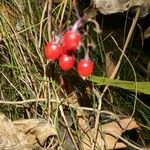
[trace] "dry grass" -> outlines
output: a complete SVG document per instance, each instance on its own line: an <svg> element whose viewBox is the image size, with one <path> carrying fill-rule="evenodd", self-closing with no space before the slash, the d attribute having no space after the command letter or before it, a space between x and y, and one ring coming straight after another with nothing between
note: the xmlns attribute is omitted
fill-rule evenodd
<svg viewBox="0 0 150 150"><path fill-rule="evenodd" d="M121 108L122 102L126 97L122 96L118 89L114 89L110 87L101 87L94 84L87 80L83 81L77 74L74 67L70 72L62 72L59 68L56 62L47 62L44 56L43 49L46 42L54 38L55 36L71 26L77 19L77 9L74 9L75 4L70 0L64 0L57 4L49 0L45 1L23 0L11 0L10 2L2 1L0 5L1 10L0 15L0 60L1 66L0 75L0 98L1 112L5 113L13 122L9 121L10 125L15 127L17 135L22 134L27 142L26 143L29 147L23 147L31 150L34 142L41 148L50 149L97 149L114 149L128 146L134 149L144 149L145 145L144 138L139 134L139 143L134 143L126 137L121 136L125 131L135 129L140 132L141 129L137 122L145 118L147 124L150 122L148 116L149 106L145 106L137 97L137 92L133 95L126 90L129 100ZM120 48L117 40L110 34L103 38L101 28L94 18L90 18L85 25L79 30L83 33L82 40L83 44L90 50L90 55L95 61L97 70L93 73L103 76L106 74L105 67L105 54L107 53L105 49L104 41L111 37L111 39L121 54L119 59L115 68L110 77L111 79L115 78L125 60L129 63L134 77L135 82L137 81L136 72L130 59L125 53L128 49L137 21L139 14L138 10L128 33L123 49ZM132 118L138 113L136 109L137 101L140 108L144 106L143 116L139 117L136 121ZM83 56L82 50L78 50L75 56ZM146 124L144 132L148 133L150 129ZM126 105L130 105L128 112L124 112ZM43 118L44 122L39 122L39 118ZM89 28L97 29L91 32ZM100 121L107 121L102 125ZM31 137L32 142L28 143ZM6 117L2 115L3 120ZM127 125L123 127L122 123ZM110 140L113 144L109 144ZM47 134L45 131L49 131Z"/></svg>

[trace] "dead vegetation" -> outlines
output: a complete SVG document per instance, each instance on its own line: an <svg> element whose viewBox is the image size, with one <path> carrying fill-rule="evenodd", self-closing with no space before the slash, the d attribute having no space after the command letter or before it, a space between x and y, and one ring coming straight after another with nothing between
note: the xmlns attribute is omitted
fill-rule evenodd
<svg viewBox="0 0 150 150"><path fill-rule="evenodd" d="M134 94L126 91L121 92L117 89L107 86L103 86L97 85L88 80L85 81L78 77L74 70L69 72L65 73L58 69L57 64L54 63L48 64L45 59L43 52L44 44L50 39L58 33L62 31L64 27L69 28L72 23L77 19L74 1L70 0L54 1L54 3L50 0L45 1L13 0L9 2L4 0L0 5L0 61L1 65L0 76L0 105L1 109L0 120L0 150L68 150L84 150L115 149L128 148L140 150L146 150L149 143L146 143L149 139L142 136L142 133L146 130L144 134L149 133L149 107L137 98L137 90ZM90 24L94 22L86 23L87 29L86 34L87 41L82 40L87 45L94 45L90 53L95 60L97 69L94 73L101 76L105 76L111 79L117 79L121 78L120 68L124 62L124 58L128 49L138 18L149 14L149 2L137 1L122 1L93 0L92 7L92 11L96 12L93 16L88 10L82 11L88 14L88 18L93 17L100 29L102 25L97 23L96 20L97 10L103 14L107 15L113 13L123 12L136 5L134 16L130 21L132 24L126 32L127 36L117 39L111 30L100 30L100 32L95 32L95 30L90 33L90 29L96 29ZM131 139L123 135L128 131L132 133L133 130L138 134L138 140ZM115 48L112 45L107 49L104 43L110 37ZM117 56L116 63L111 56L117 49L121 55ZM144 39L149 38L149 27L143 34ZM131 66L126 66L126 72L122 73L124 77ZM81 29L84 38L85 28ZM138 80L132 73L132 79ZM145 9L142 14L139 8ZM119 46L124 43L123 48ZM124 33L123 28L120 33ZM137 117L139 114L144 116ZM79 49L78 53L82 55ZM119 29L117 34L120 35ZM134 67L130 70L134 71ZM128 59L131 64L133 63Z"/></svg>

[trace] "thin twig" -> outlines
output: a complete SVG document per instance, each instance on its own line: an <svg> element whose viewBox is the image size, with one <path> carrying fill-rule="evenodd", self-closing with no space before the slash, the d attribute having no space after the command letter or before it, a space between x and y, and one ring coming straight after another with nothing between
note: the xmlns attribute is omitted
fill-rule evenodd
<svg viewBox="0 0 150 150"><path fill-rule="evenodd" d="M125 44L122 51L121 55L117 64L110 78L110 79L114 79L117 74L122 61L123 57L125 54L125 52L127 48L131 38L137 22L139 16L140 10L139 8L134 19L133 20L132 24L129 31ZM95 133L93 141L94 139L94 141L92 145L91 150L94 150L97 142L98 129L99 125L100 111L98 111L96 117L95 125L94 127ZM98 110L102 109L101 108L101 104L102 98L109 87L110 86L105 86L105 87L100 97L99 96L99 101Z"/></svg>
<svg viewBox="0 0 150 150"><path fill-rule="evenodd" d="M43 22L46 20L44 18L46 11L48 3L46 0L42 14L42 16L40 22L40 32L39 37L38 48L42 47L41 46L42 32L43 32L42 28L43 30ZM48 19L48 18L49 17L45 18Z"/></svg>
<svg viewBox="0 0 150 150"><path fill-rule="evenodd" d="M65 123L70 136L74 145L76 149L77 150L79 150L77 145L72 134L68 123L64 113L62 105L60 105L59 108L61 115Z"/></svg>
<svg viewBox="0 0 150 150"><path fill-rule="evenodd" d="M137 98L138 91L137 90L137 77L134 67L124 52L124 56L130 65L133 71L133 72L135 79L135 98L133 110L131 116L132 118L133 116L134 115L136 106ZM111 35L111 37L115 43L118 49L122 52L121 48L119 46L113 37Z"/></svg>
<svg viewBox="0 0 150 150"><path fill-rule="evenodd" d="M53 0L48 0L48 38L50 42L51 38L51 34L52 24L52 8Z"/></svg>
<svg viewBox="0 0 150 150"><path fill-rule="evenodd" d="M69 104L69 106L77 110L85 110L90 111L94 112L92 111L96 112L100 111L101 114L108 114L112 116L117 120L119 121L120 120L118 116L115 114L111 112L104 110L100 110L92 108L86 107L76 107L71 104Z"/></svg>
<svg viewBox="0 0 150 150"><path fill-rule="evenodd" d="M0 104L11 105L19 105L29 103L39 102L43 102L48 101L44 98L39 98L37 99L31 99L20 101L6 101L0 100ZM55 99L51 99L51 102L56 102L56 100Z"/></svg>
<svg viewBox="0 0 150 150"><path fill-rule="evenodd" d="M51 36L52 22L52 8L53 0L48 0L48 40L51 41ZM51 104L51 95L50 84L51 83L47 82L47 108L48 106L47 111L47 119L49 122L50 118Z"/></svg>
<svg viewBox="0 0 150 150"><path fill-rule="evenodd" d="M59 28L61 28L64 16L66 7L67 7L67 4L68 0L64 0L64 7L63 8L61 17L60 21Z"/></svg>
<svg viewBox="0 0 150 150"><path fill-rule="evenodd" d="M60 111L62 117L65 123L69 134L74 145L76 149L77 150L79 150L77 145L71 132L70 127L65 116L63 109L62 103L60 103L59 98L54 86L52 86L57 100L57 104L59 105L57 105ZM55 120L55 122L56 122L56 121Z"/></svg>
<svg viewBox="0 0 150 150"><path fill-rule="evenodd" d="M122 61L123 57L125 54L125 52L127 48L131 38L136 25L140 12L140 10L139 8L134 19L133 20L132 24L130 28L130 31L129 32L124 46L120 57L118 62L110 78L112 79L115 78L116 75L118 71Z"/></svg>

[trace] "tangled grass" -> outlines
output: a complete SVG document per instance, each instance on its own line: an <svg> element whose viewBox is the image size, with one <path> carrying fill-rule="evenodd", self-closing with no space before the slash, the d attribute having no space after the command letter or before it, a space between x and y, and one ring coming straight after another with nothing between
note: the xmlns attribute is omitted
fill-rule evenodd
<svg viewBox="0 0 150 150"><path fill-rule="evenodd" d="M149 99L149 95L143 95L112 87L96 85L88 80L84 81L78 76L74 68L68 72L62 72L55 62L49 63L45 60L43 49L46 42L50 40L55 36L71 26L77 19L77 9L74 8L74 3L70 0L64 0L59 3L52 2L51 0L47 1L25 0L1 0L0 9L1 9L0 16L0 75L0 101L1 111L13 120L35 118L41 117L47 119L50 123L55 125L59 133L60 128L59 123L67 132L67 139L69 136L69 141L62 143L66 140L59 139L59 144L62 149L74 145L71 149L78 149L82 148L82 144L78 144L77 139L82 139L84 130L85 133L87 129L79 130L79 125L89 128L94 128L97 133L99 124L110 122L114 119L113 115L120 119L131 116L134 117L142 129L139 133L124 134L122 138L140 147L146 147L149 142L150 124L150 107L148 102L144 103L144 99ZM124 36L122 40L126 40L122 51L119 47L120 44L111 33L106 35L102 32L98 32L92 30L95 26L92 21L87 22L80 30L83 35L82 39L84 44L90 51L90 56L95 62L95 68L94 75L113 78L117 77L121 79L138 81L139 80L145 81L145 78L139 74L144 70L142 64L138 60L139 51L135 55L131 53L134 52L134 41L132 44L132 38L134 35L135 26L137 25L138 13L133 21L133 25L129 30L124 30L128 36ZM108 53L111 48L119 52L112 56L115 57L116 64L109 59L106 62L106 57L108 54L114 54L114 50L110 53ZM111 68L116 67L115 72L108 73L107 63L111 63ZM75 55L81 57L84 55L80 48ZM85 123L79 123L80 115ZM103 115L102 110L108 111L107 115ZM91 150L95 145L93 141ZM118 61L118 55L122 54ZM132 137L131 134L135 134L136 137ZM133 144L128 147L132 149ZM97 18L94 16L93 20ZM113 43L112 46L108 44ZM77 110L82 110L81 112Z"/></svg>

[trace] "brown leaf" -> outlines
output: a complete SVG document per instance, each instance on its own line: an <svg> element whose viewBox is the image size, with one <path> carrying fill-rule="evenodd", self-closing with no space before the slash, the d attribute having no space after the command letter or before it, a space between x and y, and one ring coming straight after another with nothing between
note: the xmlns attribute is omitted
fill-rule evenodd
<svg viewBox="0 0 150 150"><path fill-rule="evenodd" d="M49 123L46 120L42 119L23 119L25 120L20 120L12 122L14 123L16 129L26 134L26 141L27 139L28 143L33 144L38 143L42 146L44 146L45 141L46 143L47 138L53 136L57 136L57 133L55 128Z"/></svg>
<svg viewBox="0 0 150 150"><path fill-rule="evenodd" d="M138 129L139 129L139 127L136 122L135 122L133 118L126 118L124 119L123 119L118 122L113 121L113 122L102 125L101 126L98 133L97 142L97 147L101 148L105 146L108 148L106 149L113 149L124 148L127 146L124 143L120 142L118 142L118 137L115 137L114 134L119 136L123 135L121 134L127 130ZM94 129L92 129L85 134L83 139L84 143L83 145L84 149L89 150L90 150L92 142L92 138L95 133Z"/></svg>
<svg viewBox="0 0 150 150"><path fill-rule="evenodd" d="M128 130L135 129L139 128L139 127L135 121L131 118L126 118L121 120L118 122L118 123L114 121L110 123L103 125L102 126L102 130L105 131L114 132L118 134L119 135L120 135L125 131L123 130Z"/></svg>
<svg viewBox="0 0 150 150"><path fill-rule="evenodd" d="M16 150L20 149L25 150L31 150L31 148L27 147L28 143L26 139L25 138L25 134L21 132L18 132L15 128L13 124L10 119L5 116L4 114L0 113L0 150L6 150L4 149L11 150Z"/></svg>

